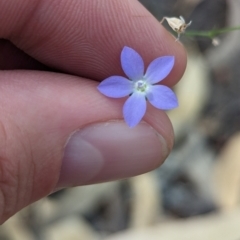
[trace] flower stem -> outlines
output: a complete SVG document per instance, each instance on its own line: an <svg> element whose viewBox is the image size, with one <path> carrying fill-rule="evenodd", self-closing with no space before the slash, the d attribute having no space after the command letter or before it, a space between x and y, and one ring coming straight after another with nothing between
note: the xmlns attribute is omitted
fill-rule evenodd
<svg viewBox="0 0 240 240"><path fill-rule="evenodd" d="M185 32L185 36L192 36L196 37L198 36L210 38L212 39L221 34L233 31L240 30L240 26L235 26L237 27L224 28L220 29L216 29L208 31L187 31Z"/></svg>

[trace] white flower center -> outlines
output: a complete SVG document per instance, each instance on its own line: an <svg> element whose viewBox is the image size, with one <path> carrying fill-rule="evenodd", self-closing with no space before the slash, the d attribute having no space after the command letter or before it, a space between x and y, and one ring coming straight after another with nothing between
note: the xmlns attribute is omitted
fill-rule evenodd
<svg viewBox="0 0 240 240"><path fill-rule="evenodd" d="M145 93L148 88L148 85L145 80L139 80L137 81L136 81L134 85L134 89L139 92Z"/></svg>

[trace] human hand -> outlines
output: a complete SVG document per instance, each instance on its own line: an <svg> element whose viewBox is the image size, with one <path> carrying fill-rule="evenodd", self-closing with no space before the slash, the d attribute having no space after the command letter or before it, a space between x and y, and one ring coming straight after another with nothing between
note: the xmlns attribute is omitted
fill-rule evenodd
<svg viewBox="0 0 240 240"><path fill-rule="evenodd" d="M0 1L0 37L11 41L1 40L0 45L1 54L0 68L7 71L0 71L0 222L2 223L20 209L60 188L83 185L130 177L152 170L162 164L172 147L173 141L173 132L171 124L166 114L149 106L143 122L133 129L129 128L122 119L122 100L106 98L97 91L98 82L112 75L123 75L120 65L119 56L123 46L132 47L142 55L146 67L154 58L166 55L175 55L175 67L164 82L168 86L174 85L182 76L186 63L186 54L181 44L165 31L158 22L138 1L132 0L27 0Z"/></svg>

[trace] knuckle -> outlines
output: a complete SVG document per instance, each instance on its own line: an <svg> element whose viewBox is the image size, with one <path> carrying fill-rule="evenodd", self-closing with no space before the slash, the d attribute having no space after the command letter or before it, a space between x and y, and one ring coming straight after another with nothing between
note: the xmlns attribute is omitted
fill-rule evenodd
<svg viewBox="0 0 240 240"><path fill-rule="evenodd" d="M30 191L26 192L29 187L25 185L32 181L24 181L23 178L24 175L28 174L21 162L22 157L19 156L26 156L27 148L22 148L21 152L15 150L19 147L16 147L16 140L19 144L20 137L15 135L14 136L10 133L8 124L5 125L0 119L0 224L7 220L11 216L18 210L22 207L23 203L29 197L31 193ZM13 128L12 124L10 128Z"/></svg>
<svg viewBox="0 0 240 240"><path fill-rule="evenodd" d="M16 202L17 196L16 198L17 191L16 186L17 188L17 181L16 176L13 171L14 171L15 167L10 165L12 165L10 160L3 157L0 157L0 223L1 223L6 220L9 216L11 216L13 212L15 212L16 206Z"/></svg>
<svg viewBox="0 0 240 240"><path fill-rule="evenodd" d="M4 221L6 217L6 216L10 215L13 210L14 212L14 210L16 206L16 197L12 197L16 195L17 191L16 186L17 186L16 181L17 181L16 177L17 175L13 172L17 170L16 169L16 168L11 160L7 158L7 147L8 137L7 132L5 126L1 120L0 123L0 223Z"/></svg>

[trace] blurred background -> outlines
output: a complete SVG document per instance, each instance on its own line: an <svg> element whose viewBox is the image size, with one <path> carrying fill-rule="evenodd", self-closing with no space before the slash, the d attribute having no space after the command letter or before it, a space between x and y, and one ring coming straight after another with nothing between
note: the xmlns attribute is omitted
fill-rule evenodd
<svg viewBox="0 0 240 240"><path fill-rule="evenodd" d="M0 240L128 240L132 239L147 240L240 240L240 31L235 31L219 36L213 43L211 39L182 35L180 40L186 47L188 54L188 64L186 72L181 81L175 88L180 104L179 108L168 113L175 129L175 146L171 154L161 168L146 174L131 179L65 190L56 193L26 208L6 222L0 229ZM240 25L240 0L141 0L142 4L160 21L164 16L173 17L183 16L188 23L192 19L192 24L187 30L203 31ZM164 26L171 31L165 21Z"/></svg>

